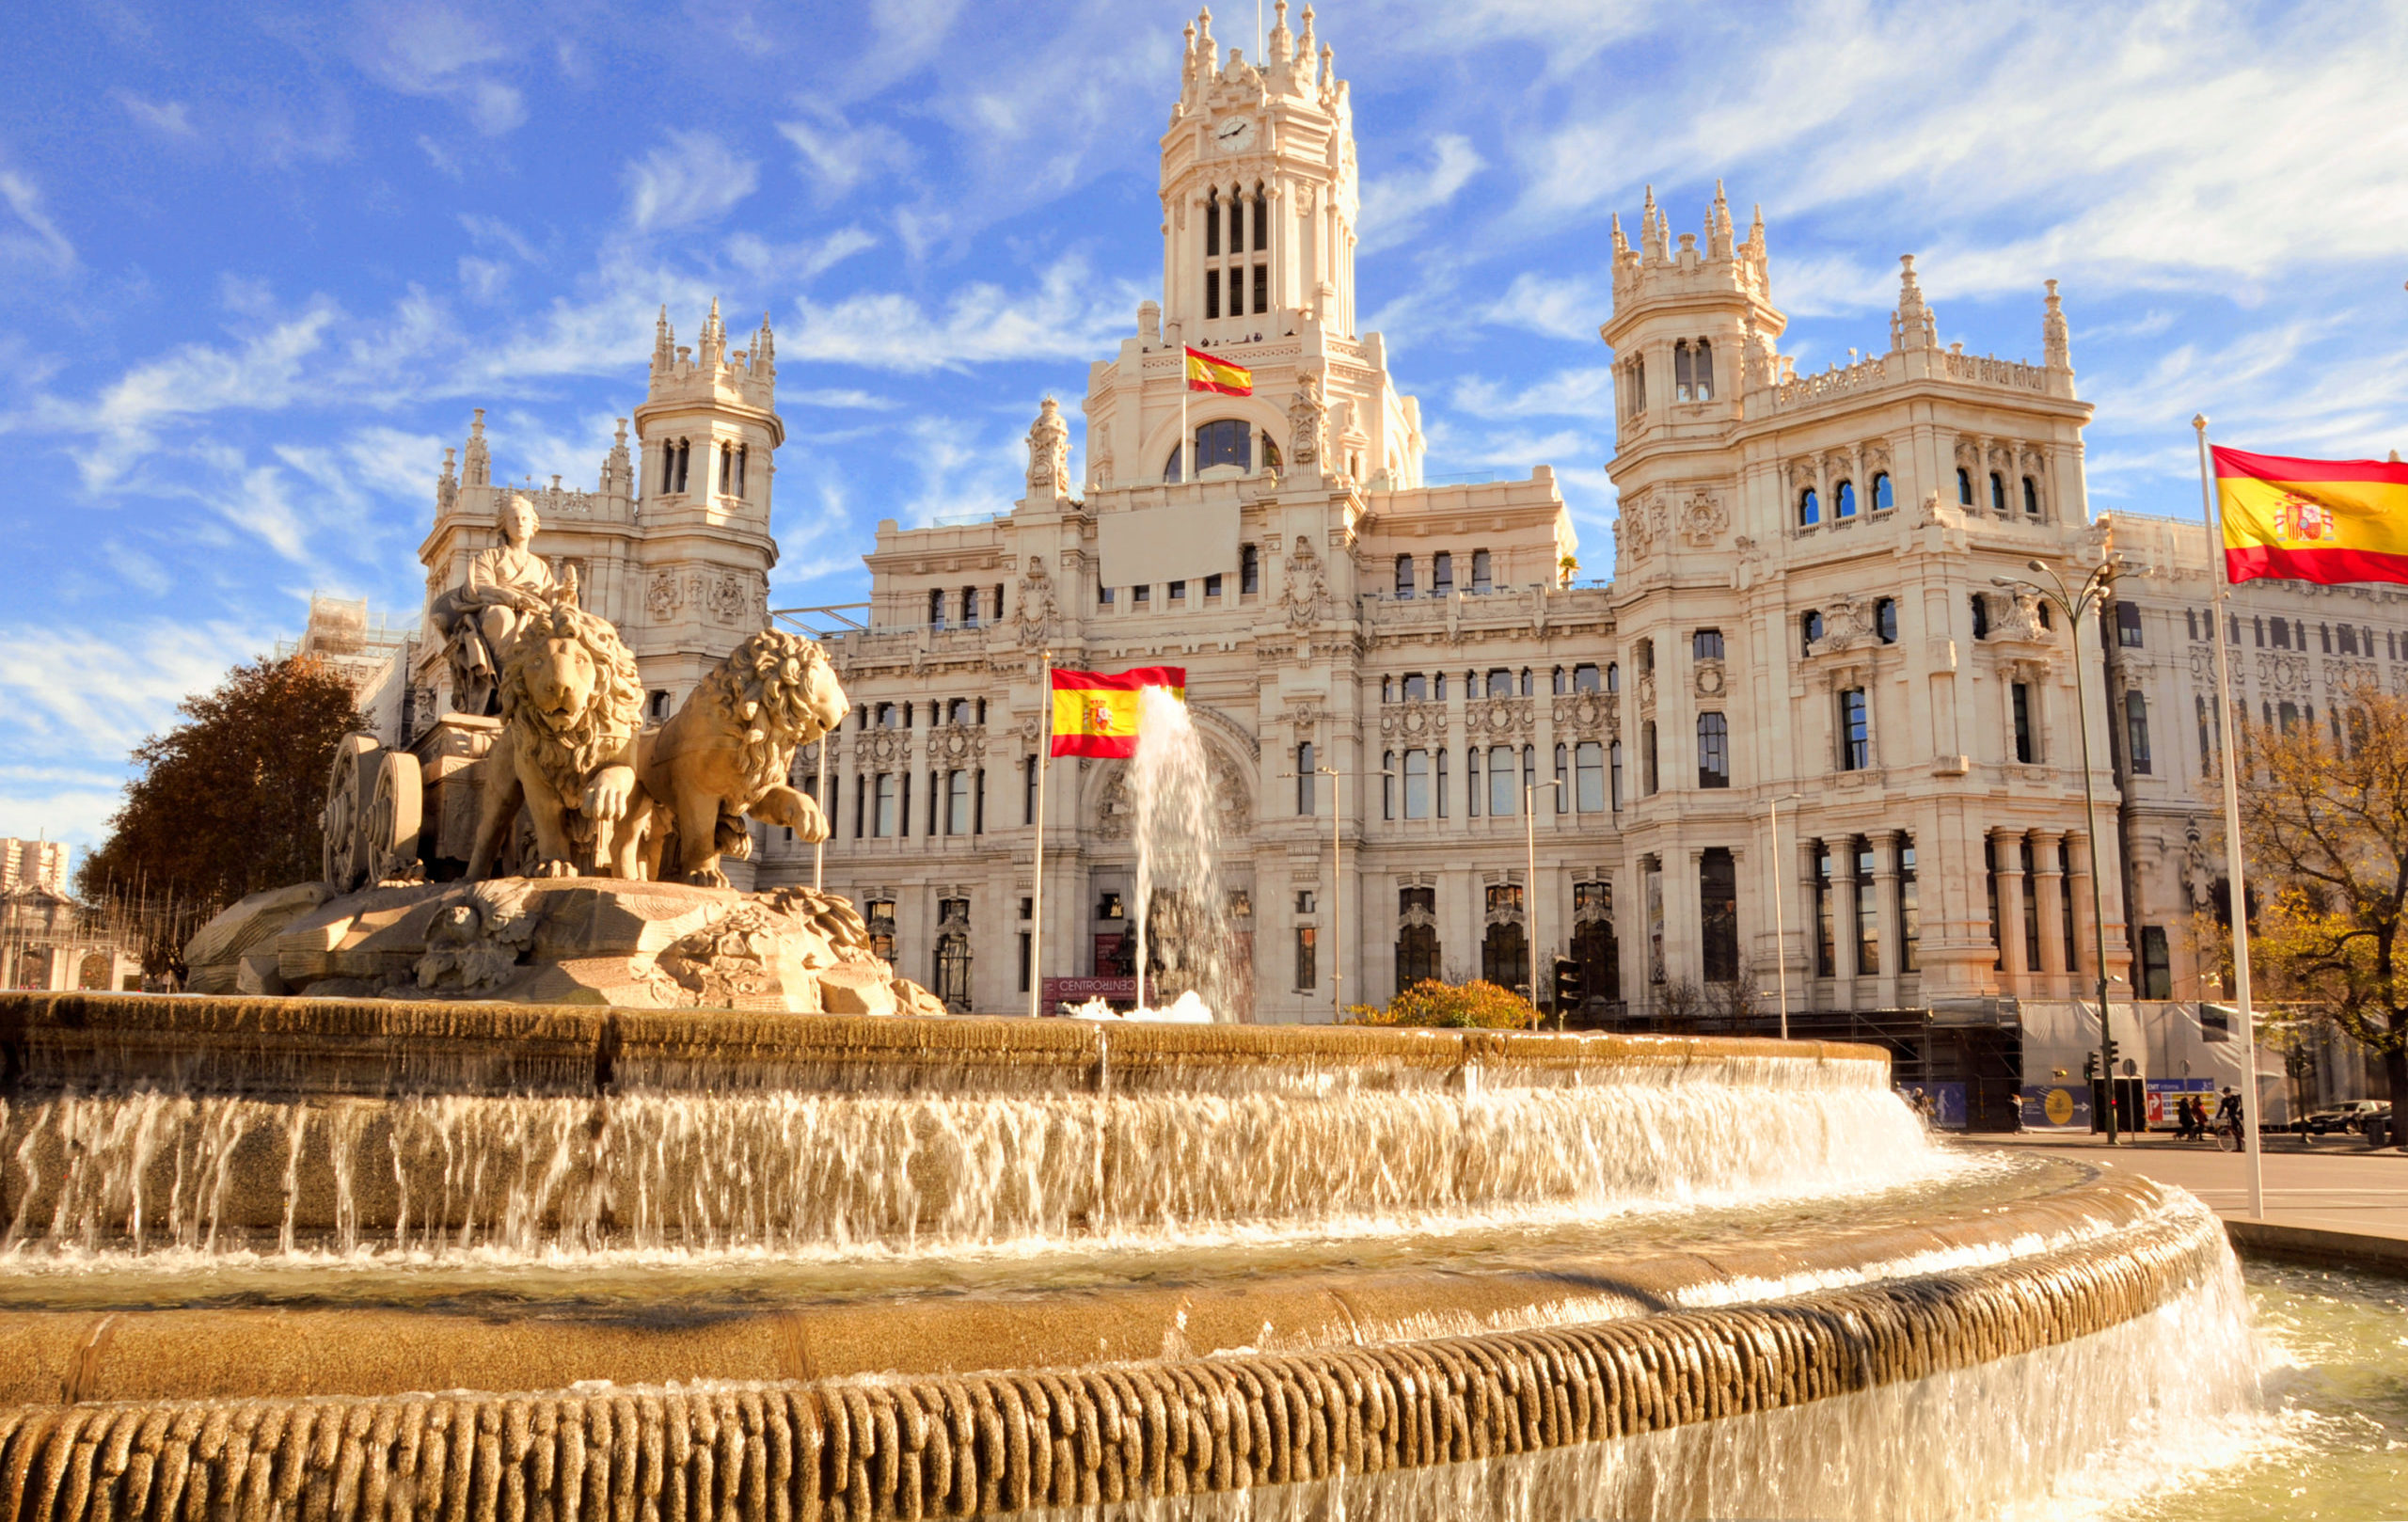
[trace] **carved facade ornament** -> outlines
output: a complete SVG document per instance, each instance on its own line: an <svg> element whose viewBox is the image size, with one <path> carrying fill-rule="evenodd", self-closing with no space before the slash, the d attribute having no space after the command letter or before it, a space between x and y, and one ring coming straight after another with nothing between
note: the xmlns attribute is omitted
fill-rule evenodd
<svg viewBox="0 0 2408 1522"><path fill-rule="evenodd" d="M651 578L647 589L646 601L650 612L655 621L665 622L672 619L680 604L679 591L676 575L668 571L659 571Z"/></svg>
<svg viewBox="0 0 2408 1522"><path fill-rule="evenodd" d="M1703 659L1694 664L1694 687L1699 697L1719 698L1725 692L1726 677L1723 661L1715 659Z"/></svg>
<svg viewBox="0 0 2408 1522"><path fill-rule="evenodd" d="M2213 907L2216 871L2199 823L2195 818L2186 825L2182 880L2190 901L2194 910L2207 911Z"/></svg>
<svg viewBox="0 0 2408 1522"><path fill-rule="evenodd" d="M1693 495L1680 510L1679 531L1685 543L1698 548L1711 547L1729 526L1729 515L1720 498L1716 494L1701 491Z"/></svg>
<svg viewBox="0 0 2408 1522"><path fill-rule="evenodd" d="M1317 377L1307 373L1303 377L1288 410L1291 432L1290 461L1297 468L1317 468L1324 446L1326 408L1321 397Z"/></svg>
<svg viewBox="0 0 2408 1522"><path fill-rule="evenodd" d="M708 608L713 616L722 622L733 622L742 613L748 601L743 579L732 573L719 575L711 586Z"/></svg>
<svg viewBox="0 0 2408 1522"><path fill-rule="evenodd" d="M1431 740L1443 742L1450 734L1450 719L1448 704L1424 701L1412 701L1383 706L1381 718L1382 736L1413 743Z"/></svg>
<svg viewBox="0 0 2408 1522"><path fill-rule="evenodd" d="M1875 635L1872 599L1844 595L1835 602L1823 609L1824 636L1814 643L1811 654L1815 655L1843 651L1861 645L1874 642Z"/></svg>
<svg viewBox="0 0 2408 1522"><path fill-rule="evenodd" d="M1027 437L1029 459L1027 480L1029 499L1036 500L1052 500L1069 497L1071 486L1069 472L1069 430L1055 400L1047 396Z"/></svg>
<svg viewBox="0 0 2408 1522"><path fill-rule="evenodd" d="M1314 552L1312 535L1298 534L1287 562L1281 598L1291 628L1305 628L1328 615L1331 600L1323 566Z"/></svg>
<svg viewBox="0 0 2408 1522"><path fill-rule="evenodd" d="M1018 581L1016 619L1023 644L1040 643L1046 637L1057 611L1053 583L1041 556L1031 555Z"/></svg>
<svg viewBox="0 0 2408 1522"><path fill-rule="evenodd" d="M1651 670L1640 673L1637 681L1638 708L1642 716L1654 716L1656 705L1656 674Z"/></svg>

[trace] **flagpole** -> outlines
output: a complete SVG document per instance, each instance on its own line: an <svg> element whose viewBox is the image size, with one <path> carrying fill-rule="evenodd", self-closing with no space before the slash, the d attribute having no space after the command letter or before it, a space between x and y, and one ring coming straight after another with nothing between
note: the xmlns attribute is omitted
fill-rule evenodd
<svg viewBox="0 0 2408 1522"><path fill-rule="evenodd" d="M2222 552L2224 541L2213 484L2205 415L2200 413L2192 420L2198 441L2204 518L2215 582L2213 642L2216 653L2217 717L2221 734L2230 915L2233 937L2235 978L2244 1070L2242 1127L2246 1162L2248 1211L2252 1219L2264 1219L2264 1205L2258 1088L2249 956L2247 914L2235 747L2227 643L2226 595L2229 589L2229 566Z"/></svg>
<svg viewBox="0 0 2408 1522"><path fill-rule="evenodd" d="M1189 362L1182 331L1180 362L1180 430L1179 455L1181 465L1181 484L1192 482L1195 474L1192 445L1188 425L1188 395L1191 388L1188 372Z"/></svg>
<svg viewBox="0 0 2408 1522"><path fill-rule="evenodd" d="M1053 695L1051 684L1051 648L1043 652L1038 696L1042 713L1037 745L1036 769L1035 845L1031 918L1030 994L1030 1016L1042 1014L1042 874L1047 760L1052 740Z"/></svg>

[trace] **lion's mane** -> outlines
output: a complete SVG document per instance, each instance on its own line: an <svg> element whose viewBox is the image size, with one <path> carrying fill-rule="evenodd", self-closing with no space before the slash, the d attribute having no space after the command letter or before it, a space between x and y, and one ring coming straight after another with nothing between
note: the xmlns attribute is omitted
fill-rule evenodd
<svg viewBox="0 0 2408 1522"><path fill-rule="evenodd" d="M636 661L610 623L562 601L529 617L503 666L499 689L502 720L506 730L523 737L518 751L555 795L574 810L594 771L619 753L641 721L642 692ZM527 693L531 671L544 656L544 641L556 638L575 638L591 658L597 674L594 695L587 707L565 731L534 721Z"/></svg>
<svg viewBox="0 0 2408 1522"><path fill-rule="evenodd" d="M754 633L706 676L691 701L711 715L715 730L736 741L741 755L747 796L726 802L740 811L784 781L796 746L818 737L822 730L809 707L808 696L813 671L828 666L824 651L814 642L782 630L770 629Z"/></svg>

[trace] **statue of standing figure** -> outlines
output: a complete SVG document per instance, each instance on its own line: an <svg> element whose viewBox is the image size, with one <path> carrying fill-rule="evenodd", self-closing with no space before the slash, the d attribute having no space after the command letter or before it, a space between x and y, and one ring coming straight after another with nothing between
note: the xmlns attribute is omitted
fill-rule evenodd
<svg viewBox="0 0 2408 1522"><path fill-rule="evenodd" d="M530 547L540 525L534 505L525 495L513 495L504 500L497 520L504 542L472 556L465 582L436 596L428 607L428 621L442 636L453 683L453 708L475 716L499 714L500 674L518 634L531 617L547 612L558 600L576 600L574 580L564 586Z"/></svg>

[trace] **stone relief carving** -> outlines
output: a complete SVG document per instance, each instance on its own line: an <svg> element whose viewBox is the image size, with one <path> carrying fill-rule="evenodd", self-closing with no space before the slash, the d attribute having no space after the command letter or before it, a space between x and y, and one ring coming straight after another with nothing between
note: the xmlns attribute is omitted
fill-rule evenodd
<svg viewBox="0 0 2408 1522"><path fill-rule="evenodd" d="M1700 697L1714 698L1723 695L1726 685L1724 662L1716 659L1703 659L1694 663L1694 690Z"/></svg>
<svg viewBox="0 0 2408 1522"><path fill-rule="evenodd" d="M1312 536L1298 534L1287 562L1281 599L1291 627L1304 628L1328 615L1331 602L1324 568L1314 552Z"/></svg>
<svg viewBox="0 0 2408 1522"><path fill-rule="evenodd" d="M495 987L507 980L528 951L542 916L526 912L531 882L522 879L499 879L479 882L465 900L441 909L427 927L425 948L412 967L419 989L472 991Z"/></svg>
<svg viewBox="0 0 2408 1522"><path fill-rule="evenodd" d="M743 612L747 600L743 579L735 574L723 574L717 578L711 589L708 607L713 616L722 622L732 622Z"/></svg>
<svg viewBox="0 0 2408 1522"><path fill-rule="evenodd" d="M1022 642L1032 644L1043 642L1056 613L1054 587L1041 556L1031 555L1017 583L1017 606L1015 615Z"/></svg>
<svg viewBox="0 0 2408 1522"><path fill-rule="evenodd" d="M1317 378L1308 373L1303 378L1288 410L1291 430L1290 463L1297 468L1317 468L1323 449L1326 410L1320 395Z"/></svg>
<svg viewBox="0 0 2408 1522"><path fill-rule="evenodd" d="M680 604L679 590L674 573L660 571L652 576L647 591L647 606L655 621L665 622L672 619Z"/></svg>
<svg viewBox="0 0 2408 1522"><path fill-rule="evenodd" d="M1055 399L1047 396L1027 437L1030 457L1027 475L1028 496L1034 499L1057 499L1069 495L1070 483L1068 466L1069 432Z"/></svg>
<svg viewBox="0 0 2408 1522"><path fill-rule="evenodd" d="M1719 495L1702 491L1695 494L1680 510L1679 531L1685 543L1694 547L1710 547L1729 527L1728 512Z"/></svg>
<svg viewBox="0 0 2408 1522"><path fill-rule="evenodd" d="M1443 742L1450 732L1450 718L1448 705L1428 701L1413 701L1382 706L1381 728L1384 737L1409 742L1434 741Z"/></svg>

